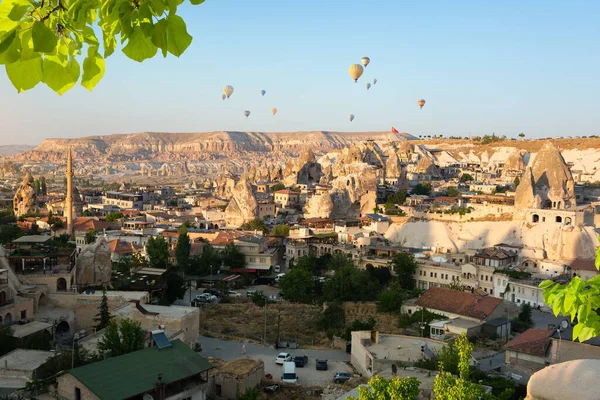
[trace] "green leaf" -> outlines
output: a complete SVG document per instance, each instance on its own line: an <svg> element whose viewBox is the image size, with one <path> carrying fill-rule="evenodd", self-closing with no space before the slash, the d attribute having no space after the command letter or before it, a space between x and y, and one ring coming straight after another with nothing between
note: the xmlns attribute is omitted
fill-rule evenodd
<svg viewBox="0 0 600 400"><path fill-rule="evenodd" d="M176 15L169 15L166 17L167 27L167 48L170 53L178 57L185 51L192 41L192 37L188 34L184 20L180 17Z"/></svg>
<svg viewBox="0 0 600 400"><path fill-rule="evenodd" d="M19 93L34 88L42 79L43 75L42 62L42 58L38 57L25 61L18 60L10 64L6 65L6 72L11 82Z"/></svg>
<svg viewBox="0 0 600 400"><path fill-rule="evenodd" d="M53 52L56 47L58 42L56 34L42 23L36 21L33 25L32 31L33 47L35 52L49 53Z"/></svg>
<svg viewBox="0 0 600 400"><path fill-rule="evenodd" d="M580 342L584 342L590 339L595 336L596 336L596 331L591 327L584 326L581 330L580 334L578 335L578 339Z"/></svg>
<svg viewBox="0 0 600 400"><path fill-rule="evenodd" d="M154 45L161 49L163 55L166 59L168 49L167 46L167 23L165 19L160 19L154 26L154 30L152 38Z"/></svg>
<svg viewBox="0 0 600 400"><path fill-rule="evenodd" d="M61 95L71 88L72 88L79 78L80 72L80 67L76 59L73 59L66 63L61 61L57 56L48 56L44 58L43 67L43 80L49 87L60 95Z"/></svg>
<svg viewBox="0 0 600 400"><path fill-rule="evenodd" d="M205 0L190 0L190 3L193 5L199 5L203 3L204 3Z"/></svg>
<svg viewBox="0 0 600 400"><path fill-rule="evenodd" d="M169 9L169 15L173 15L176 13L178 5L179 5L184 1L182 0L167 0L167 4Z"/></svg>
<svg viewBox="0 0 600 400"><path fill-rule="evenodd" d="M137 28L129 38L127 45L123 49L123 53L133 60L140 62L150 58L154 57L157 51L157 47L153 44L151 39L146 36L141 28Z"/></svg>
<svg viewBox="0 0 600 400"><path fill-rule="evenodd" d="M575 325L574 325L572 333L572 340L576 340L579 336L585 324L579 323Z"/></svg>
<svg viewBox="0 0 600 400"><path fill-rule="evenodd" d="M589 311L589 307L585 304L581 304L578 309L577 316L577 318L580 323L584 323L587 320Z"/></svg>
<svg viewBox="0 0 600 400"><path fill-rule="evenodd" d="M42 54L34 51L33 49L32 30L28 29L22 32L21 43L22 48L21 51L21 58L20 56L21 61L26 61L31 59L38 58L42 56Z"/></svg>
<svg viewBox="0 0 600 400"><path fill-rule="evenodd" d="M105 62L103 58L96 54L86 57L83 63L83 74L82 78L81 85L91 91L102 78L104 74L105 70Z"/></svg>
<svg viewBox="0 0 600 400"><path fill-rule="evenodd" d="M541 289L545 289L553 285L554 285L555 282L551 280L543 280L539 285L539 286Z"/></svg>
<svg viewBox="0 0 600 400"><path fill-rule="evenodd" d="M15 40L16 35L16 29L15 27L13 32L15 36L10 40L5 36L7 41L6 46L4 39L0 45L0 63L4 64L8 64L13 63L17 61L21 58L21 44L20 40ZM10 31L8 34L11 35Z"/></svg>
<svg viewBox="0 0 600 400"><path fill-rule="evenodd" d="M161 16L164 12L166 8L166 5L164 0L150 0L150 6L153 11L155 16Z"/></svg>
<svg viewBox="0 0 600 400"><path fill-rule="evenodd" d="M596 249L596 253L595 266L597 270L600 270L600 246ZM599 239L600 241L600 236Z"/></svg>
<svg viewBox="0 0 600 400"><path fill-rule="evenodd" d="M564 292L556 296L552 304L552 309L555 316L558 316L561 312L563 308L564 296Z"/></svg>
<svg viewBox="0 0 600 400"><path fill-rule="evenodd" d="M0 40L0 54L1 54L8 50L16 37L16 28L13 28L13 29L4 35Z"/></svg>
<svg viewBox="0 0 600 400"><path fill-rule="evenodd" d="M29 4L19 5L20 4L15 4L10 12L9 11L8 18L11 20L17 22L21 20L27 11L30 7L30 5Z"/></svg>
<svg viewBox="0 0 600 400"><path fill-rule="evenodd" d="M571 314L572 312L576 312L577 308L575 307L574 309L573 305L576 299L576 295L575 294L571 292L567 292L564 298L564 301L563 308L565 312Z"/></svg>

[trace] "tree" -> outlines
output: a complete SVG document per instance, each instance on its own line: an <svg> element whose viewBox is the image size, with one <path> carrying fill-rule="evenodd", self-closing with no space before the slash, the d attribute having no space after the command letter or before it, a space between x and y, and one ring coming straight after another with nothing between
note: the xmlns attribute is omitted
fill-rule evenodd
<svg viewBox="0 0 600 400"><path fill-rule="evenodd" d="M114 213L110 213L105 217L105 221L108 222L115 222L124 219L124 214L120 212L116 212Z"/></svg>
<svg viewBox="0 0 600 400"><path fill-rule="evenodd" d="M46 196L47 194L47 185L46 180L44 176L41 176L39 180L40 182L40 187L41 195Z"/></svg>
<svg viewBox="0 0 600 400"><path fill-rule="evenodd" d="M379 284L369 276L368 272L363 270L357 270L354 266L346 265L339 268L333 277L326 282L323 288L323 294L326 301L371 301L376 299L380 291Z"/></svg>
<svg viewBox="0 0 600 400"><path fill-rule="evenodd" d="M245 255L240 251L238 247L233 244L229 244L222 250L221 254L221 258L224 264L225 265L231 268L235 268L237 269L246 267Z"/></svg>
<svg viewBox="0 0 600 400"><path fill-rule="evenodd" d="M341 268L347 266L353 267L353 264L346 254L342 253L336 253L338 254L333 254L330 259L326 266L326 269L336 271Z"/></svg>
<svg viewBox="0 0 600 400"><path fill-rule="evenodd" d="M401 288L406 290L410 290L414 289L415 285L414 274L417 268L417 264L412 254L403 252L398 252L392 259L390 263L390 267L395 271Z"/></svg>
<svg viewBox="0 0 600 400"><path fill-rule="evenodd" d="M394 204L404 204L407 197L407 191L402 189L400 190L399 190L395 193L391 194L390 193L385 201L390 202Z"/></svg>
<svg viewBox="0 0 600 400"><path fill-rule="evenodd" d="M367 264L365 268L371 278L379 283L382 287L388 285L392 278L391 272L389 267L375 267L371 264Z"/></svg>
<svg viewBox="0 0 600 400"><path fill-rule="evenodd" d="M522 140L525 136L525 134L524 133L519 133L518 137L519 136Z"/></svg>
<svg viewBox="0 0 600 400"><path fill-rule="evenodd" d="M290 229L289 225L281 224L282 225L277 225L271 229L270 233L268 234L272 237L285 237L289 236Z"/></svg>
<svg viewBox="0 0 600 400"><path fill-rule="evenodd" d="M119 326L113 319L105 329L103 337L98 343L98 349L101 355L105 357L109 355L112 357L123 355L135 351L143 349L146 342L146 334L139 322L128 319L124 319L120 321Z"/></svg>
<svg viewBox="0 0 600 400"><path fill-rule="evenodd" d="M516 176L513 182L516 189L516 186L517 188L520 183L520 178L517 176Z"/></svg>
<svg viewBox="0 0 600 400"><path fill-rule="evenodd" d="M397 281L394 281L390 286L380 293L377 303L377 312L384 313L399 313L403 302L407 297L407 292L403 289L401 287Z"/></svg>
<svg viewBox="0 0 600 400"><path fill-rule="evenodd" d="M388 379L379 376L375 376L370 379L368 384L366 387L360 386L358 388L358 398L351 396L347 400L415 400L420 392L420 383L418 379L414 377L407 377L405 378L395 377Z"/></svg>
<svg viewBox="0 0 600 400"><path fill-rule="evenodd" d="M333 335L338 333L345 328L345 313L342 302L337 301L326 304L318 324L321 329Z"/></svg>
<svg viewBox="0 0 600 400"><path fill-rule="evenodd" d="M342 338L348 341L351 340L351 335L352 331L361 331L366 330L370 331L375 329L376 323L375 317L370 316L366 321L360 320L355 320L350 324L345 327L345 331Z"/></svg>
<svg viewBox="0 0 600 400"><path fill-rule="evenodd" d="M101 330L108 326L112 318L108 304L108 301L105 288L103 291L102 295L101 302L99 307L99 311L94 320L97 324L96 326L96 330Z"/></svg>
<svg viewBox="0 0 600 400"><path fill-rule="evenodd" d="M33 182L33 186L35 195L38 196L40 195L41 191L40 183L38 179L35 179Z"/></svg>
<svg viewBox="0 0 600 400"><path fill-rule="evenodd" d="M431 195L432 187L430 183L426 183L424 184L420 183L418 184L412 188L411 193L415 195L423 195L427 196Z"/></svg>
<svg viewBox="0 0 600 400"><path fill-rule="evenodd" d="M272 186L272 190L273 192L286 189L284 184L280 182Z"/></svg>
<svg viewBox="0 0 600 400"><path fill-rule="evenodd" d="M473 176L467 173L463 173L460 179L461 182L465 182L472 181L474 180Z"/></svg>
<svg viewBox="0 0 600 400"><path fill-rule="evenodd" d="M157 268L168 268L169 251L167 243L163 237L160 236L156 238L150 237L146 245L146 252L148 256L151 266Z"/></svg>
<svg viewBox="0 0 600 400"><path fill-rule="evenodd" d="M447 189L447 196L452 197L458 197L460 193L459 192L457 188L458 187L453 186L449 186Z"/></svg>
<svg viewBox="0 0 600 400"><path fill-rule="evenodd" d="M7 325L0 325L0 357L16 349L18 344L17 338L13 337L13 331L11 327Z"/></svg>
<svg viewBox="0 0 600 400"><path fill-rule="evenodd" d="M450 282L450 283L446 285L446 287L452 290L454 290L462 292L464 291L464 287L462 283L461 283L459 279L457 279Z"/></svg>
<svg viewBox="0 0 600 400"><path fill-rule="evenodd" d="M0 225L0 244L6 244L24 235L25 235L25 231L20 227L16 225Z"/></svg>
<svg viewBox="0 0 600 400"><path fill-rule="evenodd" d="M179 234L175 251L176 261L177 259L177 265L180 269L185 270L188 266L191 249L191 243L186 226L182 225L179 230Z"/></svg>
<svg viewBox="0 0 600 400"><path fill-rule="evenodd" d="M84 239L86 244L91 244L95 242L97 237L97 233L96 229L90 229L86 234Z"/></svg>
<svg viewBox="0 0 600 400"><path fill-rule="evenodd" d="M163 58L169 53L177 57L181 56L193 40L188 33L185 21L176 13L181 1L135 2L124 1L66 2L55 0L32 2L25 0L3 1L0 11L0 61L5 64L8 77L19 93L33 88L41 82L60 95L72 88L81 78L81 85L91 91L103 77L105 70L105 60L119 47L126 56L139 63L155 56L160 48ZM189 0L192 5L202 4L205 0ZM82 65L77 61L85 56ZM102 31L102 39L96 36ZM100 52L100 42L103 46Z"/></svg>
<svg viewBox="0 0 600 400"><path fill-rule="evenodd" d="M288 271L285 275L280 278L278 286L280 290L284 293L285 299L294 302L309 303L314 299L315 282L311 273L304 268L294 267Z"/></svg>
<svg viewBox="0 0 600 400"><path fill-rule="evenodd" d="M203 276L210 274L211 265L215 268L215 270L219 268L221 264L221 256L215 248L209 244L205 244L202 249L202 252L200 256L192 257L188 265L188 273Z"/></svg>
<svg viewBox="0 0 600 400"><path fill-rule="evenodd" d="M165 280L167 288L161 297L160 301L162 305L170 305L178 299L182 299L186 292L185 280L177 272L174 268L169 268L163 276Z"/></svg>
<svg viewBox="0 0 600 400"><path fill-rule="evenodd" d="M258 232L264 233L268 231L268 230L263 219L257 218L240 225L242 230L255 231L260 231Z"/></svg>
<svg viewBox="0 0 600 400"><path fill-rule="evenodd" d="M534 326L534 323L532 317L532 310L530 305L524 302L517 318L517 321L520 329L526 330Z"/></svg>

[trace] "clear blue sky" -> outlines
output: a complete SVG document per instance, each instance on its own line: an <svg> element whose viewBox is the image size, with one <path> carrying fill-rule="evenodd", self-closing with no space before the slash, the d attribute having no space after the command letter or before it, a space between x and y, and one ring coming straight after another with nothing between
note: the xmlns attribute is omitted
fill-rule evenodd
<svg viewBox="0 0 600 400"><path fill-rule="evenodd" d="M391 126L415 134L481 134L494 132L513 136L523 131L530 137L600 134L600 1L403 0L208 0L200 6L184 6L180 11L194 40L182 58L157 58L138 64L118 52L107 60L107 73L92 94L79 86L60 97L42 85L18 96L3 72L0 76L0 144L35 144L48 137L71 137L144 131L196 132L218 130L270 131L328 130L341 131L389 130ZM373 60L357 85L353 83L347 71L349 64L359 62L364 55ZM229 101L221 101L222 86L231 83L237 90ZM364 84L375 77L379 82L367 92ZM423 96L428 102L421 112L415 102ZM280 110L274 118L269 111L273 106ZM348 113L356 114L353 124L348 121ZM244 109L253 112L247 120L243 115ZM266 97L260 97L260 89L268 90Z"/></svg>

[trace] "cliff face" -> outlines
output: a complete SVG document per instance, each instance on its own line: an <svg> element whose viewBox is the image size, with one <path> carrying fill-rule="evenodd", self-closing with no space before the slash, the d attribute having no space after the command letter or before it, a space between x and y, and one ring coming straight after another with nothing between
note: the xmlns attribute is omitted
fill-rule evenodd
<svg viewBox="0 0 600 400"><path fill-rule="evenodd" d="M60 163L66 158L65 153L68 146L72 146L74 158L113 161L141 161L146 160L179 161L188 160L192 161L216 159L247 154L255 152L281 152L297 154L308 148L321 153L351 145L356 142L371 139L381 141L397 140L401 138L413 139L412 135L383 132L341 133L320 131L308 132L269 133L255 132L238 132L222 131L220 132L188 133L165 133L147 132L131 134L86 137L75 139L47 139L34 149L9 158L15 161L43 161Z"/></svg>

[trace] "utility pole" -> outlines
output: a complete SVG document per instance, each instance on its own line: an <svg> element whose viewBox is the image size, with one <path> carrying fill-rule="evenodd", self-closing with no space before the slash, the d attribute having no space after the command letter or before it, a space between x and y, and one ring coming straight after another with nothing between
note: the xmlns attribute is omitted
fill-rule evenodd
<svg viewBox="0 0 600 400"><path fill-rule="evenodd" d="M265 302L264 307L264 344L268 343L267 342L267 296L265 295L263 295L264 301Z"/></svg>

